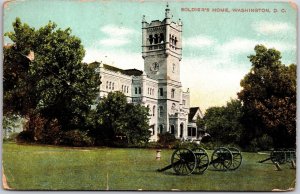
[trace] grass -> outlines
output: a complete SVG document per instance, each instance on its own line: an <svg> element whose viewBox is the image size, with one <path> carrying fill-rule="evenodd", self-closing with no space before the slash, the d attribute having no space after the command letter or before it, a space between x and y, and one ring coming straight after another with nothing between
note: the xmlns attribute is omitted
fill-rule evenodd
<svg viewBox="0 0 300 194"><path fill-rule="evenodd" d="M255 153L243 153L243 162L240 168L235 171L222 172L214 171L212 165L201 175L179 176L175 175L172 169L164 172L157 172L156 169L161 168L169 164L171 155L174 150L162 150L162 158L159 162L155 160L156 150L152 149L128 149L106 148L80 148L82 149L48 146L26 145L19 145L12 143L3 143L3 166L9 187L16 190L136 190L140 189L145 190L186 190L209 191L270 191L273 189L287 189L295 186L296 172L289 164L282 165L283 171L276 171L274 165L268 162L261 164L256 161L264 159L268 156ZM210 157L213 151L208 151Z"/></svg>

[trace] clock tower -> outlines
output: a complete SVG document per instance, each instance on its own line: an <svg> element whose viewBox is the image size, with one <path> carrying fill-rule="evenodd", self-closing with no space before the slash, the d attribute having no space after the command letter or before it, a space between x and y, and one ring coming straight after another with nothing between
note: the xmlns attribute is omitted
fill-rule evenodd
<svg viewBox="0 0 300 194"><path fill-rule="evenodd" d="M180 78L180 62L182 58L182 23L180 19L174 23L168 4L165 10L165 18L161 21L157 20L151 21L149 24L146 20L144 15L143 17L142 24L142 56L144 60L144 72L149 78L157 81L158 85L157 95L158 113L158 133L170 132L176 136L174 137L179 137L182 135L180 131L186 130L179 127L182 125L187 126L187 114L183 115L180 111L183 104L182 89Z"/></svg>
<svg viewBox="0 0 300 194"><path fill-rule="evenodd" d="M145 16L143 16L142 27L142 55L144 59L144 70L147 75L151 78L157 80L171 80L176 82L180 82L180 64L182 53L182 43L181 39L182 29L182 23L180 20L176 23L172 21L172 18L168 4L165 10L165 18L163 21L155 20L150 23L146 23Z"/></svg>

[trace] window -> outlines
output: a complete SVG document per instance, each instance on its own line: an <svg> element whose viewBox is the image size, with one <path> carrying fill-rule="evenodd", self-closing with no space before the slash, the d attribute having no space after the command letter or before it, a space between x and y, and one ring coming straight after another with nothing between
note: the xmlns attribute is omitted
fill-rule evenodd
<svg viewBox="0 0 300 194"><path fill-rule="evenodd" d="M175 71L176 65L174 63L172 67L172 72L175 73Z"/></svg>
<svg viewBox="0 0 300 194"><path fill-rule="evenodd" d="M159 127L159 133L162 134L163 132L163 127L162 123Z"/></svg>
<svg viewBox="0 0 300 194"><path fill-rule="evenodd" d="M164 43L164 34L162 33L160 33L160 39L159 43Z"/></svg>
<svg viewBox="0 0 300 194"><path fill-rule="evenodd" d="M176 108L176 104L174 103L172 103L172 107L170 108L175 109Z"/></svg>
<svg viewBox="0 0 300 194"><path fill-rule="evenodd" d="M127 94L129 90L129 86L127 86Z"/></svg>
<svg viewBox="0 0 300 194"><path fill-rule="evenodd" d="M137 94L137 87L135 87L135 94Z"/></svg>
<svg viewBox="0 0 300 194"><path fill-rule="evenodd" d="M154 105L153 108L153 112L152 110L153 114L151 115L155 116L155 113L156 109L155 111L156 107Z"/></svg>
<svg viewBox="0 0 300 194"><path fill-rule="evenodd" d="M192 136L192 131L190 127L188 127L188 136Z"/></svg>
<svg viewBox="0 0 300 194"><path fill-rule="evenodd" d="M175 96L175 89L172 89L171 92L171 98L174 98Z"/></svg>
<svg viewBox="0 0 300 194"><path fill-rule="evenodd" d="M153 35L149 35L149 41L151 45L153 42Z"/></svg>
<svg viewBox="0 0 300 194"><path fill-rule="evenodd" d="M163 106L160 106L159 109L159 117L162 117L163 113Z"/></svg>
<svg viewBox="0 0 300 194"><path fill-rule="evenodd" d="M112 90L114 90L114 81L112 84Z"/></svg>
<svg viewBox="0 0 300 194"><path fill-rule="evenodd" d="M177 37L175 37L174 43L175 47L177 42Z"/></svg>
<svg viewBox="0 0 300 194"><path fill-rule="evenodd" d="M158 39L158 35L156 33L154 36L154 44L157 44L159 40Z"/></svg>
<svg viewBox="0 0 300 194"><path fill-rule="evenodd" d="M124 86L122 84L122 88L121 90L123 93L124 89Z"/></svg>
<svg viewBox="0 0 300 194"><path fill-rule="evenodd" d="M181 123L180 126L180 138L184 137L183 136L183 123Z"/></svg>
<svg viewBox="0 0 300 194"><path fill-rule="evenodd" d="M139 87L139 94L141 94L141 87Z"/></svg>
<svg viewBox="0 0 300 194"><path fill-rule="evenodd" d="M184 100L182 102L184 106L186 103L186 101Z"/></svg>
<svg viewBox="0 0 300 194"><path fill-rule="evenodd" d="M109 82L109 89L111 89L111 82Z"/></svg>
<svg viewBox="0 0 300 194"><path fill-rule="evenodd" d="M192 136L195 137L196 135L196 128L192 128Z"/></svg>
<svg viewBox="0 0 300 194"><path fill-rule="evenodd" d="M107 80L106 85L106 89L108 89L109 82Z"/></svg>
<svg viewBox="0 0 300 194"><path fill-rule="evenodd" d="M152 128L152 135L155 135L155 125L153 125Z"/></svg>
<svg viewBox="0 0 300 194"><path fill-rule="evenodd" d="M160 97L161 96L163 96L163 88L159 88Z"/></svg>
<svg viewBox="0 0 300 194"><path fill-rule="evenodd" d="M176 126L172 125L170 127L170 133L174 135L175 135L175 127Z"/></svg>

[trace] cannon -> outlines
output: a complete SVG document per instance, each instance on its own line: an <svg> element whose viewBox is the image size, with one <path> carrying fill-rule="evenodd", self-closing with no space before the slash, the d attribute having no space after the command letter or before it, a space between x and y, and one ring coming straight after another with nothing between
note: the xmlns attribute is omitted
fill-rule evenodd
<svg viewBox="0 0 300 194"><path fill-rule="evenodd" d="M201 148L190 149L184 148L175 150L171 157L171 164L157 171L161 172L173 168L176 174L180 175L201 174L207 170L209 165L211 165L217 170L223 171L228 170L236 170L241 165L242 161L242 156L240 151L236 148L230 148L220 147L215 149L211 157L211 161L209 161L209 157L205 149Z"/></svg>
<svg viewBox="0 0 300 194"><path fill-rule="evenodd" d="M293 159L295 162L296 158L296 153L295 149L277 149L279 150L275 150L271 151L270 156L267 158L263 160L259 161L259 163L262 163L271 160L273 163L284 164L287 162L291 162Z"/></svg>

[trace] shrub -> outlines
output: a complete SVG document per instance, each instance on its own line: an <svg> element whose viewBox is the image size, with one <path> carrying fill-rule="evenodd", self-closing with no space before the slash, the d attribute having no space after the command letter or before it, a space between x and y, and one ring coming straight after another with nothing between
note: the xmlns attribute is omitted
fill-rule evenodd
<svg viewBox="0 0 300 194"><path fill-rule="evenodd" d="M158 143L162 145L162 147L166 147L171 148L172 146L177 140L174 135L168 132L165 133L159 134L158 135Z"/></svg>
<svg viewBox="0 0 300 194"><path fill-rule="evenodd" d="M60 137L58 141L55 143L62 145L73 146L77 147L92 146L94 145L94 140L92 137L88 136L87 132L85 132L78 130L70 130L72 131L62 132L60 133Z"/></svg>
<svg viewBox="0 0 300 194"><path fill-rule="evenodd" d="M31 131L24 131L20 132L17 136L16 139L18 143L29 143L34 141L34 133Z"/></svg>

